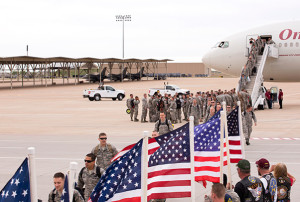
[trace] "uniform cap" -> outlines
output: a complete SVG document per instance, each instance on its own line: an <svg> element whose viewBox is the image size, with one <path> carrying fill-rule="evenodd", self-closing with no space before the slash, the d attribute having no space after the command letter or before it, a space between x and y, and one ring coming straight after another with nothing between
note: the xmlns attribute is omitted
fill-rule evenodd
<svg viewBox="0 0 300 202"><path fill-rule="evenodd" d="M243 159L239 161L237 165L238 168L245 170L250 170L250 162L248 161L249 160Z"/></svg>
<svg viewBox="0 0 300 202"><path fill-rule="evenodd" d="M268 160L264 158L259 159L261 160L256 161L256 163L260 168L269 169L270 165Z"/></svg>

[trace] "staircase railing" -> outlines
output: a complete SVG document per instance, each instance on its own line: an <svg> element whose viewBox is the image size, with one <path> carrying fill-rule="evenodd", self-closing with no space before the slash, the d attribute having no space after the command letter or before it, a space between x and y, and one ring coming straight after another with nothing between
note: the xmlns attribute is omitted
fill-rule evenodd
<svg viewBox="0 0 300 202"><path fill-rule="evenodd" d="M260 64L257 70L257 73L254 85L252 91L251 95L252 103L253 108L259 96L259 90L261 87L262 82L263 84L263 72L266 60L268 56L269 50L269 45L266 44L264 50L263 55L262 55Z"/></svg>

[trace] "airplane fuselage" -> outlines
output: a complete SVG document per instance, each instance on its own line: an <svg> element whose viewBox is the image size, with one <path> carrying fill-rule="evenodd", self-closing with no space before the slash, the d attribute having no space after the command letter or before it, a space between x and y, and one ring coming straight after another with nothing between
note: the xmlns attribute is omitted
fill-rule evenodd
<svg viewBox="0 0 300 202"><path fill-rule="evenodd" d="M298 20L293 22L279 23L278 24L270 25L250 30L225 38L222 42L226 42L228 45L222 47L216 46L211 49L203 58L205 66L215 69L227 74L238 76L240 76L242 67L246 64L247 58L245 55L246 49L249 45L249 39L252 38L256 39L259 36L270 36L278 48L279 52L279 58L274 58L268 57L264 68L263 75L265 81L284 82L299 82L300 80L300 24Z"/></svg>

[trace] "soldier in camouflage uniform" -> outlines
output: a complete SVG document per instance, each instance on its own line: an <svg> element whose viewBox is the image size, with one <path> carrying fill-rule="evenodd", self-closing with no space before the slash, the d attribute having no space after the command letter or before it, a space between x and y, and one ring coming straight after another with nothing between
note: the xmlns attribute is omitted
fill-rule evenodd
<svg viewBox="0 0 300 202"><path fill-rule="evenodd" d="M149 116L149 121L151 122L155 122L153 120L153 116L155 112L153 111L155 110L153 104L153 102L154 96L150 96L149 100L148 101Z"/></svg>
<svg viewBox="0 0 300 202"><path fill-rule="evenodd" d="M167 117L165 118L170 120L171 119L171 115L169 110L170 106L171 100L166 93L165 96L163 98L164 103L164 107L163 112L164 112L166 116Z"/></svg>
<svg viewBox="0 0 300 202"><path fill-rule="evenodd" d="M137 119L138 115L138 106L140 102L139 98L137 97L139 96L135 96L135 98L133 102L134 102L134 121L136 122L140 121Z"/></svg>
<svg viewBox="0 0 300 202"><path fill-rule="evenodd" d="M175 123L173 124L177 123L176 110L177 106L175 101L174 98L175 97L172 97L170 103L170 107L169 105L168 111L169 111L172 123Z"/></svg>
<svg viewBox="0 0 300 202"><path fill-rule="evenodd" d="M144 94L144 98L142 100L142 111L141 120L142 124L144 122L149 122L147 121L146 120L147 112L148 108L147 95L148 94Z"/></svg>
<svg viewBox="0 0 300 202"><path fill-rule="evenodd" d="M182 95L182 107L181 105L184 117L183 121L184 120L187 120L187 113L186 109L187 101L186 95Z"/></svg>
<svg viewBox="0 0 300 202"><path fill-rule="evenodd" d="M156 131L161 135L165 134L173 130L172 124L170 120L167 120L165 117L165 115L162 111L160 114L160 118L155 124L154 131Z"/></svg>
<svg viewBox="0 0 300 202"><path fill-rule="evenodd" d="M133 103L134 97L133 99L133 94L130 94L130 98L128 100L127 98L126 104L128 109L130 109L130 113L131 121L133 121L133 113L134 115Z"/></svg>
<svg viewBox="0 0 300 202"><path fill-rule="evenodd" d="M101 133L100 132L99 137L100 144L99 144L92 149L91 153L92 153L96 156L97 160L96 164L101 168L105 170L106 170L111 163L110 161L118 152L114 146L106 142L107 141L107 137L105 133Z"/></svg>
<svg viewBox="0 0 300 202"><path fill-rule="evenodd" d="M90 153L86 155L85 160L85 167L82 168L78 176L78 179L77 188L82 191L85 201L89 201L88 200L94 188L97 184L100 178L101 178L101 174L105 171L99 167L95 165L95 161L96 157L93 153ZM82 188L86 187L85 188L85 189ZM84 193L83 191L84 189Z"/></svg>
<svg viewBox="0 0 300 202"><path fill-rule="evenodd" d="M252 122L252 118L254 121L256 127L257 123L257 120L255 115L253 111L252 112L252 108L249 104L247 107L247 110L243 113L242 114L243 131L246 142L247 145L251 145L250 144L249 140L252 132L252 127L253 123Z"/></svg>
<svg viewBox="0 0 300 202"><path fill-rule="evenodd" d="M61 198L63 193L65 177L63 173L59 172L57 174L56 172L53 178L55 189L52 190L49 194L48 198L48 202L61 202ZM74 190L73 195L73 200L71 201L78 202L84 202L84 200L83 198L77 190ZM67 194L69 193L65 193L63 194Z"/></svg>
<svg viewBox="0 0 300 202"><path fill-rule="evenodd" d="M190 105L188 113L189 118L190 116L194 116L194 126L200 125L199 124L199 123L201 115L201 109L199 105L197 104L197 100L195 99L193 99L193 101L192 105Z"/></svg>

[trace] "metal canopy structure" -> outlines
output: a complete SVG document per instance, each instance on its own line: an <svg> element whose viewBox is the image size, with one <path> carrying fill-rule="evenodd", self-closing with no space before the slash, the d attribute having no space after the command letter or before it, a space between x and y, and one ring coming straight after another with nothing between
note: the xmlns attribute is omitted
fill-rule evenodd
<svg viewBox="0 0 300 202"><path fill-rule="evenodd" d="M105 63L109 69L110 75L115 64L120 71L120 75L121 73L123 79L123 69L125 65L129 70L130 76L132 72L132 68L136 68L137 72L143 67L144 67L148 75L149 72L154 73L158 72L158 63L165 63L166 72L167 74L167 62L173 61L169 59L140 59L132 58L128 59L108 58L103 59L97 58L85 57L87 58L78 58L56 57L45 58L28 56L17 56L15 57L0 57L0 75L2 73L2 83L5 83L5 77L10 76L10 87L12 88L14 79L18 82L22 83L21 87L24 87L24 79L27 79L27 83L31 78L34 86L36 85L36 79L40 79L41 85L49 86L47 80L51 79L51 85L55 85L54 78L63 78L63 84L65 84L65 77L67 80L68 85L71 74L71 70L73 70L74 84L82 83L82 81L80 82L79 76L83 71L87 74L90 74L91 70L95 69L99 72L101 72ZM12 74L17 73L16 77ZM101 73L100 75L100 81L101 79Z"/></svg>

